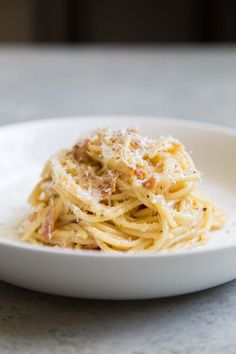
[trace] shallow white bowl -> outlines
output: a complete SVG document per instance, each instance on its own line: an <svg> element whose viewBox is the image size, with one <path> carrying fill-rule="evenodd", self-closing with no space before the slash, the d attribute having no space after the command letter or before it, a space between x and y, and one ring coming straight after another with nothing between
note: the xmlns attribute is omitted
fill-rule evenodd
<svg viewBox="0 0 236 354"><path fill-rule="evenodd" d="M59 295L103 299L139 299L169 296L187 293L212 287L236 278L236 130L174 119L138 117L101 117L80 117L45 120L9 126L0 128L0 189L1 193L0 214L0 279L23 287ZM223 230L212 233L209 243L190 251L180 251L158 254L137 254L131 255L109 254L90 251L75 251L30 245L17 240L16 225L20 218L27 212L26 199L38 177L45 160L54 152L62 148L71 146L78 136L89 130L106 126L119 128L137 126L146 134L151 137L162 135L172 135L182 141L192 153L197 167L204 172L203 178L205 182L202 187L214 201L229 214L229 222Z"/></svg>

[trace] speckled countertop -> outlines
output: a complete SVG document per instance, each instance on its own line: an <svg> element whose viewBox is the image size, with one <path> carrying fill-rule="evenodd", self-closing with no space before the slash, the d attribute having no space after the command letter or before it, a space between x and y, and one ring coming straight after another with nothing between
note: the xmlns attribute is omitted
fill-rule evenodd
<svg viewBox="0 0 236 354"><path fill-rule="evenodd" d="M132 48L72 47L39 48L27 47L2 47L0 49L0 124L53 116L88 114L130 114L175 116L206 121L236 127L236 48L230 47L206 48L194 47L136 47ZM236 281L219 287L191 295L168 299L144 301L116 302L84 300L58 297L38 293L26 290L0 282L0 354L51 354L55 353L108 354L112 353L133 354L222 353L227 354L236 353Z"/></svg>

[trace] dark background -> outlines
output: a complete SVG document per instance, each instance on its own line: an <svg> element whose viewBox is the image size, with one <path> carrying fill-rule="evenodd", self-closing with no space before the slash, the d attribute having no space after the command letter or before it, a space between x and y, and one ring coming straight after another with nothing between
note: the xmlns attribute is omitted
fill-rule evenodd
<svg viewBox="0 0 236 354"><path fill-rule="evenodd" d="M44 42L67 43L145 43L168 42L195 42L199 43L218 42L234 42L236 38L236 0L230 0L221 1L205 0L86 0L0 0L0 42Z"/></svg>

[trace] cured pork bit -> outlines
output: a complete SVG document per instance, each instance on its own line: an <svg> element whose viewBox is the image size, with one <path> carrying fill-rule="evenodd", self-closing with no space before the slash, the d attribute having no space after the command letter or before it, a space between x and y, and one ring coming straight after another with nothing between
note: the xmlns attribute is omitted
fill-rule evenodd
<svg viewBox="0 0 236 354"><path fill-rule="evenodd" d="M154 177L150 177L149 179L144 182L143 181L143 185L149 189L149 190L153 192L155 190L156 186L156 179Z"/></svg>
<svg viewBox="0 0 236 354"><path fill-rule="evenodd" d="M31 213L29 217L29 221L32 222L36 220L38 214L35 210L35 212Z"/></svg>
<svg viewBox="0 0 236 354"><path fill-rule="evenodd" d="M104 199L112 195L116 190L116 184L118 176L119 175L116 175L111 172L108 174L109 175L104 177L104 181L98 186L99 192L101 195L103 199Z"/></svg>
<svg viewBox="0 0 236 354"><path fill-rule="evenodd" d="M134 175L140 179L143 179L145 176L145 171L141 169L137 168L129 168L129 169Z"/></svg>
<svg viewBox="0 0 236 354"><path fill-rule="evenodd" d="M52 236L54 230L56 219L56 207L54 204L51 209L49 211L42 224L41 231L42 236L49 240L53 237Z"/></svg>
<svg viewBox="0 0 236 354"><path fill-rule="evenodd" d="M88 147L90 140L88 139L86 139L81 142L76 143L73 147L72 150L73 157L79 162L84 161L82 162L87 162L91 160L91 159L87 152Z"/></svg>
<svg viewBox="0 0 236 354"><path fill-rule="evenodd" d="M141 147L141 145L140 141L133 139L131 143L131 147L134 149L137 149Z"/></svg>

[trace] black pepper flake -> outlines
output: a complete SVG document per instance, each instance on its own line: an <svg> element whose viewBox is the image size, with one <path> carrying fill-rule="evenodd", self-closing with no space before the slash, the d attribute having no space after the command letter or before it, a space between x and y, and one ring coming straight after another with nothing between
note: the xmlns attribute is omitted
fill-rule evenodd
<svg viewBox="0 0 236 354"><path fill-rule="evenodd" d="M203 210L203 212L207 211L207 208L205 207L201 210Z"/></svg>

